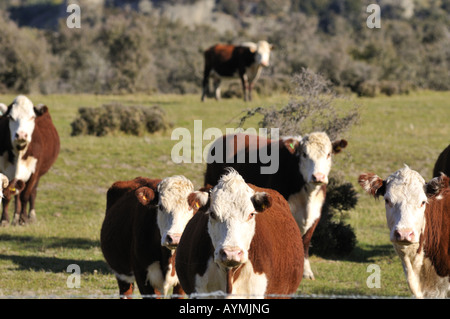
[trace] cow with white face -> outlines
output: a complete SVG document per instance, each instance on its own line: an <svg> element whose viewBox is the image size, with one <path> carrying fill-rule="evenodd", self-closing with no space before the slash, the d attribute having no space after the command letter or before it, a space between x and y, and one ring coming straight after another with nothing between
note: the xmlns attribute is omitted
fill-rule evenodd
<svg viewBox="0 0 450 319"><path fill-rule="evenodd" d="M183 294L174 266L176 251L181 235L186 225L197 209L188 205L188 195L194 191L193 183L184 176L173 176L162 179L153 179L138 177L132 180L115 182L108 190L107 195L106 212L101 231L101 248L108 265L112 268L117 280L121 297L128 298L133 294L135 281L142 295L168 294L173 287L173 294Z"/></svg>
<svg viewBox="0 0 450 319"><path fill-rule="evenodd" d="M228 166L238 171L247 182L258 186L276 190L288 201L291 211L300 229L303 239L305 259L304 278L314 279L314 275L309 262L309 246L314 231L320 219L322 207L325 201L328 178L332 165L332 155L339 153L347 146L347 141L343 139L332 142L325 132L314 132L303 136L295 136L283 137L277 140L271 140L261 136L242 134L225 135L214 142L209 150L207 168L205 174L204 185L215 185ZM267 163L261 159L267 158L267 154L271 154L270 159L277 164L277 170L267 174L262 173L263 168L267 168ZM216 155L223 153L223 157Z"/></svg>
<svg viewBox="0 0 450 319"><path fill-rule="evenodd" d="M220 291L229 294L228 297L239 297L259 298L274 294L290 294L295 292L301 281L303 270L303 248L301 236L285 199L276 191L257 187L247 183L234 169L229 171L210 192L196 192L189 197L191 204L201 208L188 224L182 236L177 252L176 267L183 289L188 293L210 293Z"/></svg>
<svg viewBox="0 0 450 319"><path fill-rule="evenodd" d="M42 175L47 173L56 160L60 149L60 142L58 133L53 123L47 106L41 104L36 106L25 96L19 94L7 108L5 112L0 118L0 157L0 172L6 175L11 182L22 181L25 185L22 192L13 194L16 199L16 208L13 223L23 224L36 219L35 204L38 183ZM2 224L9 224L8 206L9 200L6 200L3 205ZM30 206L27 215L27 208L28 202Z"/></svg>
<svg viewBox="0 0 450 319"><path fill-rule="evenodd" d="M450 197L449 178L444 175L433 178L428 184L419 173L406 166L384 180L372 173L362 174L359 178L359 183L365 191L375 197L383 196L385 203L387 225L390 231L390 240L393 244L394 248L401 260L409 287L416 297L450 297L450 254L448 249L450 242Z"/></svg>
<svg viewBox="0 0 450 319"><path fill-rule="evenodd" d="M0 204L1 204L3 197L3 191L8 187L9 183L9 182L8 178L4 175L0 173Z"/></svg>
<svg viewBox="0 0 450 319"><path fill-rule="evenodd" d="M239 45L223 44L217 44L211 47L204 52L204 65L203 90L201 100L203 101L209 91L209 78L213 79L216 100L220 100L221 96L220 89L221 79L226 78L239 77L241 81L245 101L252 99L252 88L259 76L263 67L268 67L271 53L274 46L263 40L256 43L248 42Z"/></svg>

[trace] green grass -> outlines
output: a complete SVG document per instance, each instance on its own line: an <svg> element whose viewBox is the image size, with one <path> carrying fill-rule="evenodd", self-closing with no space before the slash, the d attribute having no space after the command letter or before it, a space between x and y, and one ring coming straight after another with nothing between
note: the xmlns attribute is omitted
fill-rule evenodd
<svg viewBox="0 0 450 319"><path fill-rule="evenodd" d="M118 293L116 282L104 261L99 245L99 233L104 214L106 190L114 181L133 178L137 176L160 177L182 174L191 179L198 188L202 185L204 164L174 164L171 159L171 149L178 141L171 141L171 129L163 133L138 137L121 135L102 137L82 136L70 137L71 124L80 106L97 106L114 101L129 105L160 105L176 127L186 127L192 132L194 120L202 119L203 128L216 127L225 132L225 128L234 127L242 109L256 106L281 105L287 101L287 96L260 97L247 104L238 99L224 100L219 103L211 99L202 104L198 95L157 95L153 96L137 95L113 96L78 95L29 95L34 102L47 104L61 138L61 152L53 168L40 181L37 200L37 224L0 228L0 296L47 298L83 297L96 295L105 298ZM335 158L333 171L341 173L345 180L352 182L360 195L357 207L350 213L349 222L355 230L358 242L354 251L344 259L336 260L312 256L311 261L316 281L302 280L298 293L321 295L348 295L411 296L405 280L400 262L389 241L383 205L362 192L356 181L361 172L372 171L384 177L406 164L418 171L428 180L437 156L448 145L450 92L419 92L410 95L357 100L363 105L361 123L344 136L349 142L347 149ZM65 271L71 263L81 267L81 287L70 289L65 285L69 274ZM367 288L366 281L368 276L367 267L371 264L378 264L381 270L381 288ZM13 95L0 96L0 102L11 103ZM256 127L257 118L245 124ZM210 142L204 141L203 148Z"/></svg>

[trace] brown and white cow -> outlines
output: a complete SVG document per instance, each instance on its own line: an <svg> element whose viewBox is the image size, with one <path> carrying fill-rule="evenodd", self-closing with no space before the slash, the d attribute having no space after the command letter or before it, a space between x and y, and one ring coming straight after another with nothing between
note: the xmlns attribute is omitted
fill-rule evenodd
<svg viewBox="0 0 450 319"><path fill-rule="evenodd" d="M384 180L372 173L362 174L359 178L359 183L365 191L375 197L384 196L387 223L390 233L390 238L394 248L401 260L409 288L417 298L441 298L450 297L450 198L449 177L443 174L426 183L420 174L406 166Z"/></svg>
<svg viewBox="0 0 450 319"><path fill-rule="evenodd" d="M4 196L4 190L8 188L9 182L8 178L4 175L0 173L0 205L2 202L2 200Z"/></svg>
<svg viewBox="0 0 450 319"><path fill-rule="evenodd" d="M203 89L201 100L203 101L208 91L210 76L213 80L215 93L215 97L218 101L221 97L220 90L221 77L234 77L239 76L242 85L245 101L252 99L252 89L254 84L259 77L262 68L269 66L270 54L273 46L266 41L260 41L257 43L247 42L240 45L222 44L217 44L211 47L204 52L204 66Z"/></svg>
<svg viewBox="0 0 450 319"><path fill-rule="evenodd" d="M435 164L433 171L433 177L438 177L442 173L443 173L448 176L450 176L450 143L441 153L438 158Z"/></svg>
<svg viewBox="0 0 450 319"><path fill-rule="evenodd" d="M314 275L309 262L309 246L314 231L320 219L322 206L325 200L328 177L332 163L332 154L338 153L347 146L347 140L337 140L332 143L327 135L321 132L316 132L303 136L287 137L277 140L271 140L260 136L240 134L226 135L214 142L209 150L204 185L215 185L228 166L232 167L238 171L247 182L258 186L276 190L288 201L290 208L303 236L304 254L304 278L314 279ZM272 169L270 173L263 173L262 168L267 168L268 156L278 163L270 163Z"/></svg>
<svg viewBox="0 0 450 319"><path fill-rule="evenodd" d="M101 230L101 248L105 258L115 275L117 280L121 297L127 298L132 296L134 289L134 282L138 284L138 289L143 296L147 295L162 294L167 295L172 287L174 294L184 294L183 290L179 284L174 265L177 246L185 226L195 211L188 205L187 196L194 191L193 183L183 176L172 176L162 180L139 177L129 181L120 181L113 184L107 192L107 201L105 218Z"/></svg>
<svg viewBox="0 0 450 319"><path fill-rule="evenodd" d="M257 187L247 183L234 169L229 171L210 192L195 192L189 197L190 205L201 207L185 228L177 250L176 269L182 286L186 293L212 293L223 292L239 298L247 297L251 298L272 297L269 295L285 295L295 293L302 279L303 267L303 246L300 232L295 223L286 200L276 191Z"/></svg>
<svg viewBox="0 0 450 319"><path fill-rule="evenodd" d="M26 223L29 219L33 222L36 218L35 207L35 202L37 191L37 187L41 176L47 173L56 160L60 149L60 142L58 133L53 123L47 106L43 105L34 106L32 102L25 96L19 94L8 108L6 112L0 118L0 135L2 138L0 141L0 171L8 177L10 181L19 180L25 182L25 187L21 193L16 195L16 208L13 222L21 224ZM10 200L5 200L3 204L2 224L9 224L8 205ZM29 214L27 214L27 207L28 201L30 205L29 210Z"/></svg>

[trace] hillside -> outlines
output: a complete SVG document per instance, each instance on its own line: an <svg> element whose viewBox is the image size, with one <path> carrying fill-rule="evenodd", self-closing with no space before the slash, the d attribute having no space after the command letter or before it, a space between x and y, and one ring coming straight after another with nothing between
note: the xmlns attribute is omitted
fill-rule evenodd
<svg viewBox="0 0 450 319"><path fill-rule="evenodd" d="M279 0L275 1L261 0L244 1L240 0L134 0L74 0L70 1L54 0L7 0L0 4L3 13L0 18L0 26L5 32L0 38L0 92L81 93L130 93L135 92L154 93L199 93L203 66L202 50L217 42L238 42L265 39L274 44L271 67L265 69L256 89L261 94L288 90L291 77L305 67L321 73L343 92L351 91L364 96L375 96L381 93L388 95L406 93L416 89L446 90L450 88L449 74L450 64L450 1L394 0L380 0L381 14L381 29L371 29L365 24L369 15L366 11L370 0ZM81 29L69 29L66 24L68 3L79 3L81 10ZM240 93L233 85L228 88L231 96ZM22 54L31 49L35 54Z"/></svg>

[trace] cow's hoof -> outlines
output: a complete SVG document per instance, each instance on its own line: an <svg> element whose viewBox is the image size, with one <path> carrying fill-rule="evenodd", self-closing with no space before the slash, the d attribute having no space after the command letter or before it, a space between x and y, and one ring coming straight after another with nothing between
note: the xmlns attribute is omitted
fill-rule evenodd
<svg viewBox="0 0 450 319"><path fill-rule="evenodd" d="M9 226L9 221L7 220L2 220L1 223L1 227L5 227Z"/></svg>
<svg viewBox="0 0 450 319"><path fill-rule="evenodd" d="M315 280L314 274L311 272L304 272L303 277L304 279Z"/></svg>

